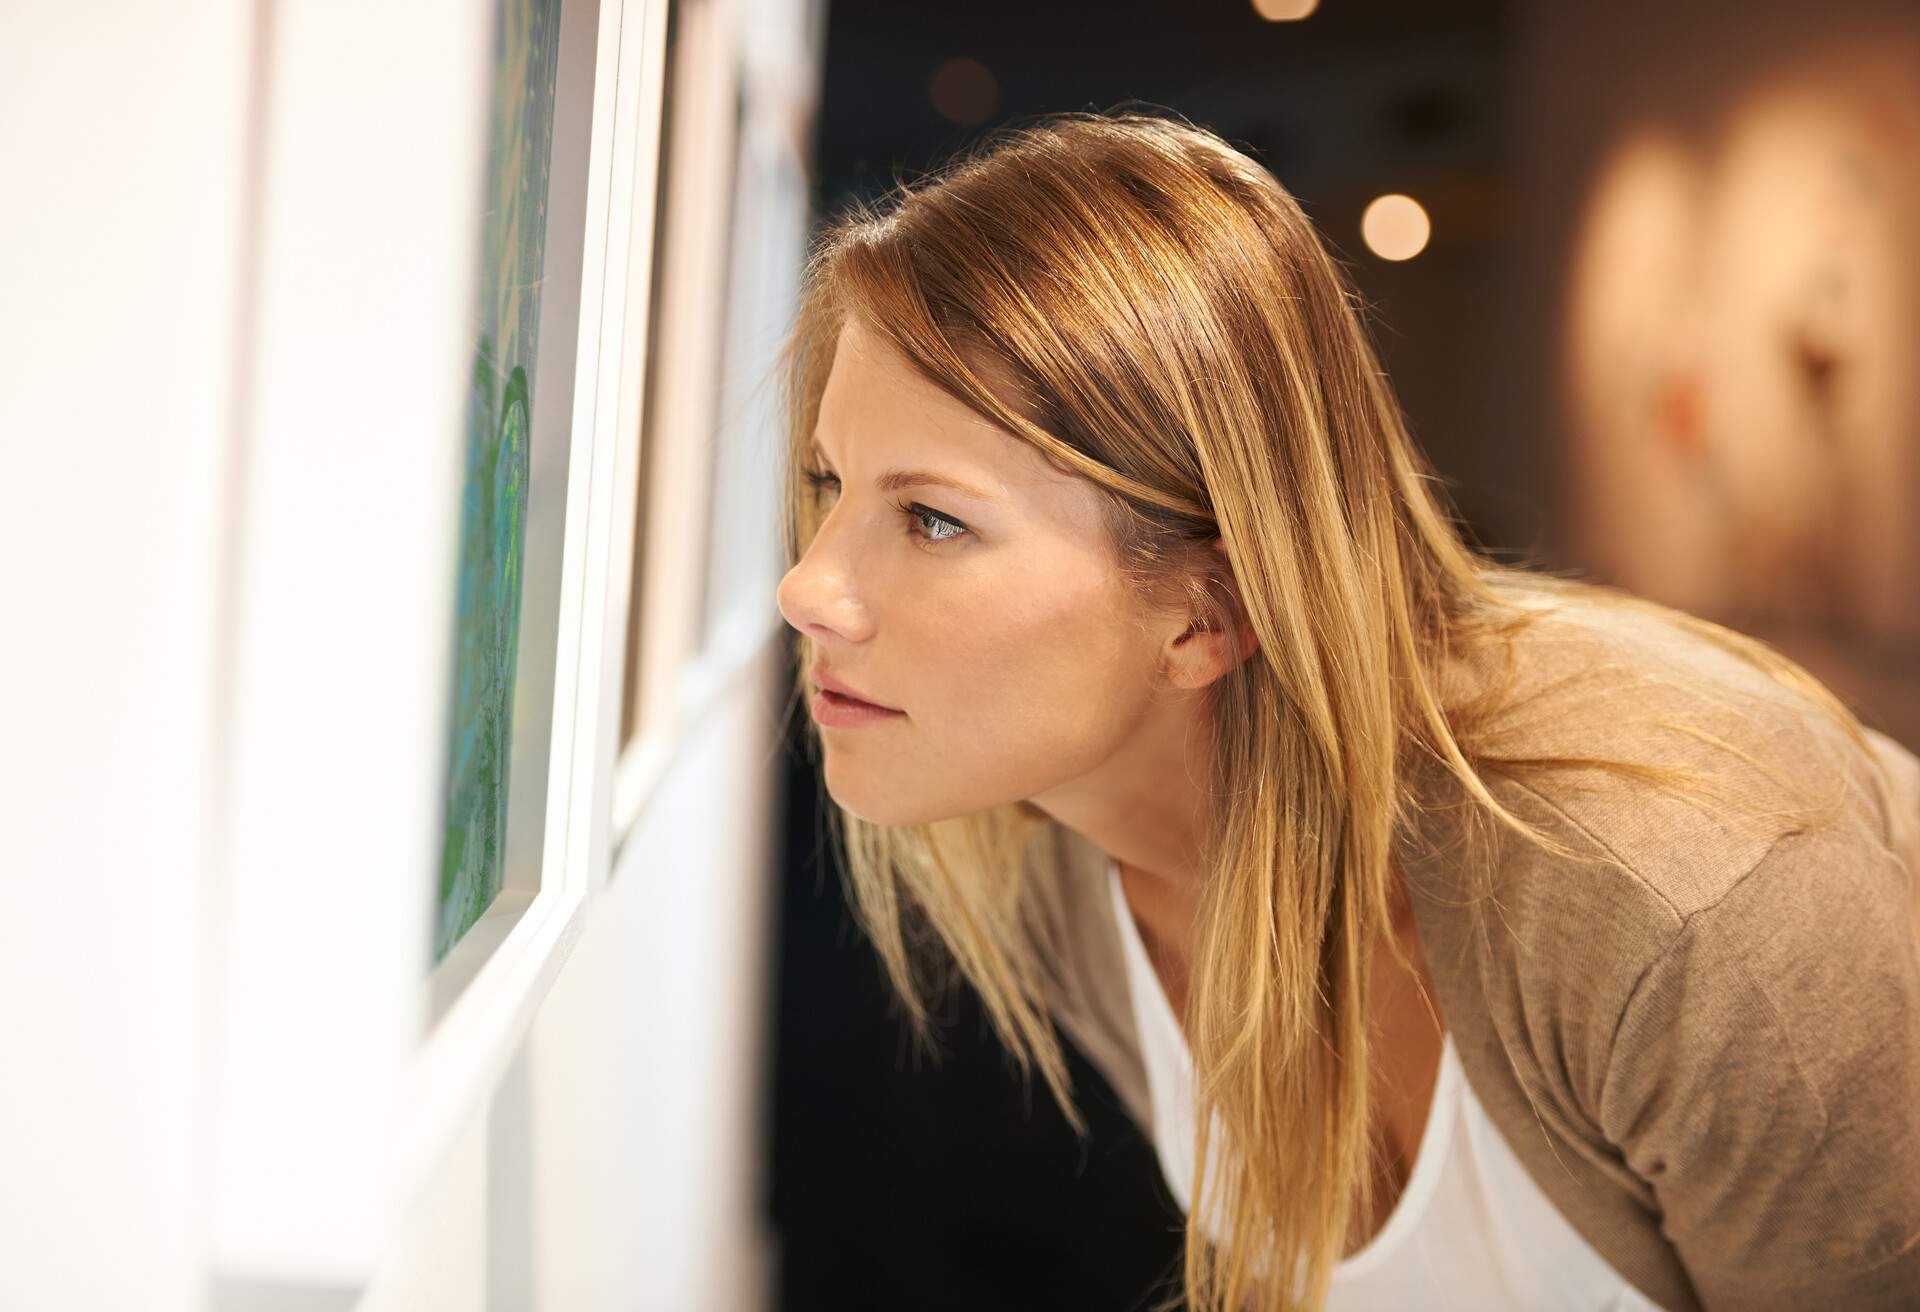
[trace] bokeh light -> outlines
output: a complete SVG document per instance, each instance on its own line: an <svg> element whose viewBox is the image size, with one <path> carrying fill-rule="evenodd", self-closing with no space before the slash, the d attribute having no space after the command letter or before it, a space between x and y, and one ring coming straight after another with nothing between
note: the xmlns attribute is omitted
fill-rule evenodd
<svg viewBox="0 0 1920 1312"><path fill-rule="evenodd" d="M1370 250L1383 259L1401 262L1418 254L1427 246L1431 233L1431 224L1425 209L1411 198L1400 194L1389 194L1378 197L1368 205L1362 216L1361 227L1363 239Z"/></svg>
<svg viewBox="0 0 1920 1312"><path fill-rule="evenodd" d="M969 58L960 57L946 60L934 72L929 83L929 96L936 111L955 124L971 127L984 122L994 114L998 104L998 83L992 72L980 62Z"/></svg>
<svg viewBox="0 0 1920 1312"><path fill-rule="evenodd" d="M1254 0L1254 7L1264 20L1277 22L1303 19L1318 9L1318 0Z"/></svg>

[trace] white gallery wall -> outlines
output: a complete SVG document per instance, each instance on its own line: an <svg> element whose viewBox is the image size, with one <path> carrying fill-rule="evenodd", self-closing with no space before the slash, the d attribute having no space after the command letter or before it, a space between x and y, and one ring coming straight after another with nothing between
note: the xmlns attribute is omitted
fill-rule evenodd
<svg viewBox="0 0 1920 1312"><path fill-rule="evenodd" d="M182 1309L196 1306L204 1223L201 1114L207 1071L203 998L216 928L212 923L226 609L230 605L236 312L241 296L253 19L246 4L215 1L169 12L146 6L59 6L0 18L0 122L10 163L0 249L0 349L12 380L0 397L8 512L0 517L0 1078L0 1306Z"/></svg>
<svg viewBox="0 0 1920 1312"><path fill-rule="evenodd" d="M807 232L805 170L824 9L790 0L563 0L554 153L517 700L513 815L524 815L498 897L442 962L426 956L444 817L466 373L470 373L496 5L281 2L140 5L118 2L9 9L0 19L0 115L12 165L0 228L0 343L12 380L0 395L8 507L0 531L0 1307L46 1309L744 1309L766 1305L778 1258L759 1223L780 676L774 414L766 375L789 315ZM624 715L632 661L642 714Z"/></svg>

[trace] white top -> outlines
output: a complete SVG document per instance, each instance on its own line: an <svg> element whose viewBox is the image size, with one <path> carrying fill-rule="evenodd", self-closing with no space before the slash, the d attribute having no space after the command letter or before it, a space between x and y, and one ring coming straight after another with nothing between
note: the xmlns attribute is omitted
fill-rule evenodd
<svg viewBox="0 0 1920 1312"><path fill-rule="evenodd" d="M1660 1308L1622 1278L1562 1216L1511 1152L1467 1084L1450 1033L1445 1038L1435 1091L1411 1175L1387 1222L1365 1247L1336 1266L1325 1312L1470 1309L1480 1312L1659 1312ZM1148 1079L1155 1147L1164 1176L1183 1213L1191 1211L1194 1144L1193 1071L1185 1038L1146 952L1114 864L1109 862L1109 884L1122 937L1134 1018ZM1209 1175L1217 1168L1223 1133L1215 1119Z"/></svg>

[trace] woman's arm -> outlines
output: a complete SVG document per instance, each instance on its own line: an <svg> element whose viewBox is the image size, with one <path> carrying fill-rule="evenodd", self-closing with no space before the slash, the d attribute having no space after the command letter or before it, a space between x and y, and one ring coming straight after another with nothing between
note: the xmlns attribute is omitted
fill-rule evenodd
<svg viewBox="0 0 1920 1312"><path fill-rule="evenodd" d="M1720 900L1688 917L1672 944L1642 975L1619 1018L1597 1111L1603 1131L1654 1190L1664 1211L1663 1225L1706 1307L1766 1312L1771 1309L1844 1308L1852 1312L1920 1308L1920 952L1909 911L1914 874L1858 827L1784 837Z"/></svg>

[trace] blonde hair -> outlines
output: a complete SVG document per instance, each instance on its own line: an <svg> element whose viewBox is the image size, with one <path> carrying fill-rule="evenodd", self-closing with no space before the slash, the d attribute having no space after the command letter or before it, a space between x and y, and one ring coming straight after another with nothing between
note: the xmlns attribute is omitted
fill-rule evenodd
<svg viewBox="0 0 1920 1312"><path fill-rule="evenodd" d="M1476 744L1503 691L1444 706L1438 673L1452 654L1506 642L1564 599L1657 613L1735 652L1828 710L1865 746L1853 714L1798 666L1756 640L1620 591L1491 560L1466 544L1383 376L1349 286L1292 196L1261 166L1209 131L1155 115L1071 113L1035 121L829 225L811 253L799 316L782 360L790 430L786 532L789 565L803 557L823 515L803 471L840 327L857 317L945 391L1103 491L1116 563L1143 598L1183 597L1231 635L1240 620L1207 565L1206 544L1220 536L1258 652L1210 686L1216 731L1212 793L1221 799L1205 847L1185 1022L1197 1072L1194 1212L1211 1211L1219 1246L1188 1225L1184 1293L1189 1308L1319 1308L1355 1220L1371 1212L1367 999L1371 951L1388 923L1394 836L1412 818L1416 777L1438 773L1473 816L1584 861L1499 803L1481 772L1594 767L1706 797L1714 783L1657 765L1576 757L1495 757ZM845 887L924 1046L932 1043L925 994L962 971L1022 1073L1038 1069L1075 1130L1084 1136L1025 918L1021 848L1045 814L1023 802L915 827L881 827L833 807ZM1208 1179L1208 1131L1216 1113L1233 1149L1221 1181ZM793 695L806 693L804 650Z"/></svg>

